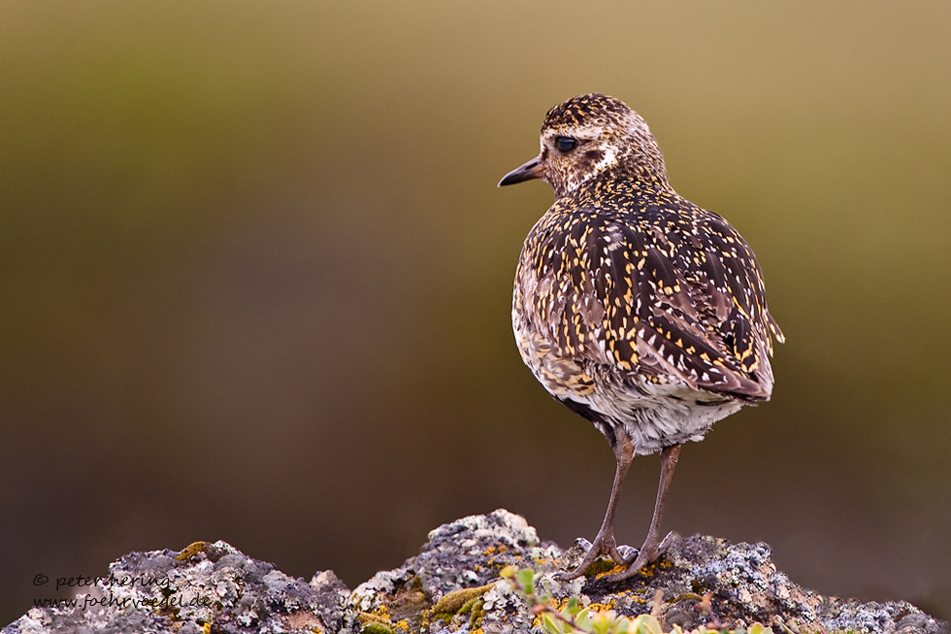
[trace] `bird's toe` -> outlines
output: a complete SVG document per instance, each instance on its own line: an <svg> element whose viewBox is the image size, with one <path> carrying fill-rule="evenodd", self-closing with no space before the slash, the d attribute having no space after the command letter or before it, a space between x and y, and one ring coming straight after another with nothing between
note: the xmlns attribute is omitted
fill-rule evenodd
<svg viewBox="0 0 951 634"><path fill-rule="evenodd" d="M563 581L571 580L581 576L600 558L606 556L621 566L626 560L617 547L613 534L599 534L592 544L580 537L575 543L583 547L587 546L585 555L580 564L572 570L560 573L557 578ZM623 550L630 548L622 545Z"/></svg>

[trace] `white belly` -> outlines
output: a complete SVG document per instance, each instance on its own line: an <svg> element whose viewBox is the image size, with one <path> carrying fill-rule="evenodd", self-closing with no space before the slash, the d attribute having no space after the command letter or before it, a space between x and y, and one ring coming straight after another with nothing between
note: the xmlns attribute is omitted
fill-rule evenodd
<svg viewBox="0 0 951 634"><path fill-rule="evenodd" d="M537 379L551 395L560 400L570 400L585 406L599 416L601 424L624 427L634 444L635 455L645 455L655 453L665 447L689 441L699 441L715 422L739 410L745 403L727 397L695 389L673 377L663 377L659 383L635 373L620 372L617 368L597 363L561 357L555 354L546 340L524 328L516 321L515 335L522 358Z"/></svg>

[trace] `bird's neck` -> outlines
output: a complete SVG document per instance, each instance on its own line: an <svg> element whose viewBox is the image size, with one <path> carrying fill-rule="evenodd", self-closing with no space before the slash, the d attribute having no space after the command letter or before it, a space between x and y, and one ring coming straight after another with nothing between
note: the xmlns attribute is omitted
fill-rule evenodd
<svg viewBox="0 0 951 634"><path fill-rule="evenodd" d="M650 197L652 193L668 195L676 195L667 178L666 173L662 172L638 170L613 170L609 173L605 173L582 183L575 187L561 192L556 190L556 201L573 199L581 201L586 199L595 200L602 200L614 193L636 193Z"/></svg>

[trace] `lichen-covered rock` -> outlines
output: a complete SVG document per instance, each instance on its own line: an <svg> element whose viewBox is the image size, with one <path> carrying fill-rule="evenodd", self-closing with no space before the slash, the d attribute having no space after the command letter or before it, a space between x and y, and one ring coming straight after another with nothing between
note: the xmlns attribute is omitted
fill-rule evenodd
<svg viewBox="0 0 951 634"><path fill-rule="evenodd" d="M531 627L533 616L524 601L515 593L488 586L499 580L499 572L507 566L547 566L552 569L562 550L555 545L541 543L534 528L528 525L525 519L504 510L498 510L487 515L466 517L444 525L430 532L428 541L417 555L396 570L381 572L355 589L352 599L355 614L346 624L359 632L360 616L368 614L380 617L379 624L405 630L436 632L450 631L465 632L481 628L485 631L524 631ZM481 587L480 595L469 599L452 611L435 611L441 599L451 593Z"/></svg>
<svg viewBox="0 0 951 634"><path fill-rule="evenodd" d="M776 632L830 632L932 634L947 632L947 624L932 618L905 601L885 604L843 601L834 597L826 597L793 583L772 564L770 548L765 544L734 544L712 537L696 535L688 538L676 539L662 561L645 569L640 577L613 587L594 579L583 588L582 595L593 602L607 605L626 615L637 615L653 611L662 623L670 626L677 624L687 629L707 624L745 629L756 621L772 627Z"/></svg>
<svg viewBox="0 0 951 634"><path fill-rule="evenodd" d="M832 632L923 634L947 633L947 626L906 603L862 603L821 596L794 583L774 567L768 545L732 544L717 538L698 536L675 540L662 560L621 584L610 585L603 579L613 564L597 564L587 577L563 583L556 574L580 562L586 545L582 540L567 551L540 541L535 530L521 517L500 509L487 515L466 517L433 530L419 554L396 569L379 573L350 592L331 571L320 572L309 583L284 575L272 565L249 558L224 542L194 544L180 553L165 550L127 555L110 566L110 577L94 585L95 592L77 596L76 605L34 609L3 630L3 634L66 632L214 633L291 632L360 634L540 632L536 615L510 579L499 579L505 566L535 569L539 592L548 595L560 608L573 596L594 611L613 610L628 617L652 612L667 630L676 625L689 629L702 625L743 630L756 621L772 626L775 632L809 633Z"/></svg>
<svg viewBox="0 0 951 634"><path fill-rule="evenodd" d="M140 634L259 633L335 631L339 629L349 591L330 571L316 575L312 584L286 576L271 564L250 558L226 543L220 541L213 544L198 542L179 552L170 551L134 552L109 565L109 576L97 580L91 591L55 607L35 608L3 630L3 634L133 632Z"/></svg>

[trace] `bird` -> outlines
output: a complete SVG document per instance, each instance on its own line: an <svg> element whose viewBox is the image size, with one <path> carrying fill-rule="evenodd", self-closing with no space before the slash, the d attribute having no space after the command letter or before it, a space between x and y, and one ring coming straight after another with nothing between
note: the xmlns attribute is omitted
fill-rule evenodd
<svg viewBox="0 0 951 634"><path fill-rule="evenodd" d="M672 476L685 441L700 441L716 422L748 405L770 400L774 382L770 361L775 342L784 342L783 332L768 310L762 271L750 246L724 218L681 197L670 184L662 151L644 119L620 99L592 92L571 98L548 111L541 129L539 155L502 177L499 187L537 179L552 185L555 201L528 233L519 257L513 290L512 323L521 358L550 395L590 422L606 437L616 458L615 477L602 525L578 567L562 575L565 580L580 577L601 557L609 556L622 571L607 578L611 582L625 580L661 557L677 535L673 531L660 541L660 524ZM626 559L619 551L613 528L621 487L633 457L661 452L661 474L652 518L644 544Z"/></svg>

